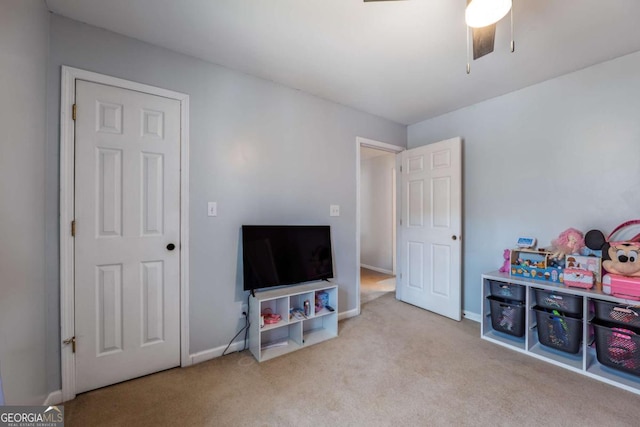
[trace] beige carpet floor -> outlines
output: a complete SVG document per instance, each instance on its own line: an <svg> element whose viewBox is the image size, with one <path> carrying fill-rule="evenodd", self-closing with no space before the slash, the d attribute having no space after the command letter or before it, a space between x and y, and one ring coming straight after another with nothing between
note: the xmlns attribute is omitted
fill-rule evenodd
<svg viewBox="0 0 640 427"><path fill-rule="evenodd" d="M363 268L360 269L361 281L360 288L361 304L364 304L382 296L390 292L395 292L396 288L396 280L395 276L390 275Z"/></svg>
<svg viewBox="0 0 640 427"><path fill-rule="evenodd" d="M461 426L631 426L640 424L640 396L605 384L480 339L479 324L468 320L456 322L395 300L393 294L387 294L364 305L360 316L339 322L339 337L260 364L246 351L219 358L184 369L178 368L83 394L65 405L65 426Z"/></svg>

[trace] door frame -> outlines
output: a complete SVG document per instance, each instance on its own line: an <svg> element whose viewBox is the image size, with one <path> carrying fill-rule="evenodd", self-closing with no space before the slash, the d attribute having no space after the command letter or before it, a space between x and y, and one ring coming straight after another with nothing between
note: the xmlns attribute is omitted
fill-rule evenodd
<svg viewBox="0 0 640 427"><path fill-rule="evenodd" d="M75 129L72 111L75 100L75 80L79 79L87 81L174 99L180 102L180 242L180 345L181 367L191 365L189 354L189 129L189 95L63 65L61 72L60 137L60 285L61 357L62 401L68 401L76 397L75 355L70 346L63 341L75 335L75 309L74 304L75 282L74 276L75 266L74 259L75 243L71 233L71 223L74 217L75 190L74 186L75 146Z"/></svg>
<svg viewBox="0 0 640 427"><path fill-rule="evenodd" d="M361 309L360 291L361 285L360 275L361 261L360 259L361 255L361 195L361 155L360 151L361 147L366 147L388 152L392 154L398 154L407 148L383 142L361 137L356 137L356 274L356 315L360 315ZM392 248L394 262L393 263L394 275L396 270L397 247L396 242L397 236L395 232L392 238L393 250ZM395 224L394 231L397 226L398 210L398 199L396 196L396 202L392 209L394 213L393 217ZM397 169L394 174L394 179L397 174ZM395 184L397 188L397 179L395 179Z"/></svg>

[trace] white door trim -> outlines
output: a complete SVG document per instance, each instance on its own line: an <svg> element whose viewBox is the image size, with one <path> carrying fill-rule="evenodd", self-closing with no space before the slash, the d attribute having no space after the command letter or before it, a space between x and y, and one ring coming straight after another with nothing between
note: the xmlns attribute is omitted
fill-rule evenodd
<svg viewBox="0 0 640 427"><path fill-rule="evenodd" d="M74 122L72 118L72 107L75 102L75 80L79 79L136 91L178 100L181 106L180 189L180 316L181 367L191 365L189 353L189 180L189 95L66 66L62 66L60 120L60 296L61 342L75 335L74 314L74 240L71 234L71 223L73 219L75 194L74 183ZM62 401L72 400L76 395L75 372L75 358L70 345L61 344Z"/></svg>
<svg viewBox="0 0 640 427"><path fill-rule="evenodd" d="M396 154L405 150L406 148L362 137L356 137L356 274L356 299L357 315L359 315L361 310L360 291L361 282L360 281L360 270L361 264L360 260L361 254L360 236L361 230L361 157L360 150L362 146L390 152ZM394 244L393 254L394 260L393 266L395 275L395 269L396 249ZM394 208L394 212L397 212L397 199ZM393 241L394 243L397 237L394 234ZM397 216L394 215L394 222Z"/></svg>

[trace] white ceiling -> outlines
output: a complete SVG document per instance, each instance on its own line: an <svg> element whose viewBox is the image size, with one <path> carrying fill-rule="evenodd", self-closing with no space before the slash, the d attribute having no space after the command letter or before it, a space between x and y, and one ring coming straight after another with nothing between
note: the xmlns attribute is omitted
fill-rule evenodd
<svg viewBox="0 0 640 427"><path fill-rule="evenodd" d="M466 29L463 18L466 0L413 0L366 3L359 0L45 0L52 12L266 79L404 124L411 124L606 60L640 50L640 0L514 0L516 53L509 53L509 17L498 23L495 52L471 63L471 75L466 74Z"/></svg>

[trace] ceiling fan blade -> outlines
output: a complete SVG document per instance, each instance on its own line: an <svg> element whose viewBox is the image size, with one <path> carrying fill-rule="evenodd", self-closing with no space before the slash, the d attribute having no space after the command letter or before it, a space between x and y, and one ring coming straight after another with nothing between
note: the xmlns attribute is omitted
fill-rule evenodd
<svg viewBox="0 0 640 427"><path fill-rule="evenodd" d="M488 26L480 28L472 28L473 52L473 59L475 60L494 51L496 24L492 24Z"/></svg>

